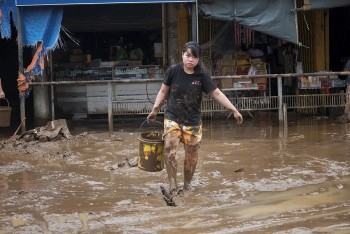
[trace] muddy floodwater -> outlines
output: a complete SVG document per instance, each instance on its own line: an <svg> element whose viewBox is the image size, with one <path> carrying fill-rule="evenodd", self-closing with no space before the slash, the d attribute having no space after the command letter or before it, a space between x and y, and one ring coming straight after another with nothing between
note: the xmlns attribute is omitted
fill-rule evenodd
<svg viewBox="0 0 350 234"><path fill-rule="evenodd" d="M288 121L288 129L269 118L252 120L247 117L244 123L239 126L232 121L227 121L223 118L212 120L204 120L203 127L204 132L197 169L192 183L194 190L182 196L173 197L177 207L167 206L162 196L160 186L168 187L166 169L158 172L148 172L129 165L138 155L140 142L137 138L143 119L123 119L115 121L113 135L109 137L107 120L93 121L68 122L70 131L73 136L70 140L63 139L55 142L5 142L13 133L0 130L1 147L0 178L0 233L182 233L350 233L350 124L340 123L333 119L309 117L296 118ZM182 187L183 179L183 148L181 144L178 154L179 158L178 182Z"/></svg>

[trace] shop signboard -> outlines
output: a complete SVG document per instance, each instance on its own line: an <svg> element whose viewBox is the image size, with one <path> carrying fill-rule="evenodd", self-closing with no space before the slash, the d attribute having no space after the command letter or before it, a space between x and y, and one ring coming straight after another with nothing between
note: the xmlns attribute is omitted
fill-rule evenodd
<svg viewBox="0 0 350 234"><path fill-rule="evenodd" d="M194 2L197 0L16 0L16 6L33 6L54 5L70 5L97 4L112 4L131 3L157 3L188 2Z"/></svg>

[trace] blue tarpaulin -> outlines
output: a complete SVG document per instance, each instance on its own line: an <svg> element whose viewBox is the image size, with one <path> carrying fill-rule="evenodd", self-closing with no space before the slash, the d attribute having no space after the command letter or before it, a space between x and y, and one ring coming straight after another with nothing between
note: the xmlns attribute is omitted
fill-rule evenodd
<svg viewBox="0 0 350 234"><path fill-rule="evenodd" d="M56 47L59 35L63 13L63 7L54 7L46 6L44 7L24 7L21 14L22 22L22 31L23 45L28 46L35 46L39 42L43 42L43 51L47 51L48 49L52 49ZM15 25L17 28L17 9L14 3L14 0L2 0L0 3L0 8L2 13L2 17L0 19L0 32L2 38L11 38L11 20L10 16L12 12Z"/></svg>
<svg viewBox="0 0 350 234"><path fill-rule="evenodd" d="M15 1L12 1L0 0L0 9L1 13L0 22L0 30L1 38L4 38L9 39L11 36L11 12L13 12L13 14L17 16L17 12L16 8ZM15 25L17 25L17 17L15 17L14 20Z"/></svg>
<svg viewBox="0 0 350 234"><path fill-rule="evenodd" d="M17 0L16 3L17 6L28 6L49 5L68 5L87 4L107 4L128 3L161 3L182 2L195 2L195 0Z"/></svg>
<svg viewBox="0 0 350 234"><path fill-rule="evenodd" d="M23 75L20 71L17 81L19 90L26 98L29 94L29 87L28 82L34 79L35 76L42 75L44 67L44 57L48 51L53 49L58 45L58 41L63 13L63 7L59 6L48 6L26 7L21 8L20 12L15 5L15 0L0 0L0 8L1 12L0 17L0 32L2 38L11 38L11 12L16 28L18 28L18 21L19 17L18 13L21 12L20 17L21 15L22 42L24 46L30 46L37 47L37 50L30 65L25 69Z"/></svg>
<svg viewBox="0 0 350 234"><path fill-rule="evenodd" d="M23 45L36 45L38 41L42 41L44 50L50 49L54 49L57 45L63 14L63 7L30 7L26 8L23 8L22 14L23 36Z"/></svg>

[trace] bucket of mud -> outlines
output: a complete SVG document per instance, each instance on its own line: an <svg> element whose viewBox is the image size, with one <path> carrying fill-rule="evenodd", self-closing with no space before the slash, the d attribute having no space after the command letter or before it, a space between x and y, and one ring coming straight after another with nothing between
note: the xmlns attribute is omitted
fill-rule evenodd
<svg viewBox="0 0 350 234"><path fill-rule="evenodd" d="M164 148L163 133L158 131L150 131L140 132L143 125L147 120L142 123L139 131L138 138L139 142L138 163L138 168L145 171L153 172L157 172L163 170L164 166L164 162L163 151ZM163 127L163 124L157 121L156 122L160 123Z"/></svg>
<svg viewBox="0 0 350 234"><path fill-rule="evenodd" d="M5 98L1 98L0 101L3 100L5 100L7 104L7 106L0 106L0 127L6 127L10 126L11 113L12 109L9 105L9 103L7 99Z"/></svg>

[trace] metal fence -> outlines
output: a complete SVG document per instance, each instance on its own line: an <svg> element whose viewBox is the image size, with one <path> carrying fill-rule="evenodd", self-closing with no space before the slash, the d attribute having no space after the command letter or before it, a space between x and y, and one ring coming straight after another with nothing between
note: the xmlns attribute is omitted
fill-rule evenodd
<svg viewBox="0 0 350 234"><path fill-rule="evenodd" d="M287 105L287 109L301 109L308 108L331 107L344 107L346 103L346 93L334 93L330 94L319 94L297 95L283 95L283 103ZM253 96L251 97L228 97L237 109L243 111L256 111L279 110L279 96ZM127 115L148 114L152 109L153 104L146 100L144 101L112 101L113 105L113 115ZM202 113L210 115L212 113L225 111L225 109L215 100L207 96L202 100Z"/></svg>

